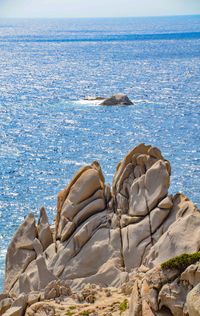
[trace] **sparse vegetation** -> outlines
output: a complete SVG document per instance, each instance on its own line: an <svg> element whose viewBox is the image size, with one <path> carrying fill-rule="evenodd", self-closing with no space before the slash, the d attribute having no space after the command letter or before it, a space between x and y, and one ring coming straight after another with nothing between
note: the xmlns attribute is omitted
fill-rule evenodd
<svg viewBox="0 0 200 316"><path fill-rule="evenodd" d="M123 299L125 300L120 304L119 309L120 307L120 316L122 313L123 312L127 309L128 302L127 299Z"/></svg>
<svg viewBox="0 0 200 316"><path fill-rule="evenodd" d="M75 313L70 310L68 310L65 314L66 315L71 316Z"/></svg>
<svg viewBox="0 0 200 316"><path fill-rule="evenodd" d="M181 255L174 258L170 259L167 261L161 264L161 267L164 269L177 269L181 271L185 270L188 266L195 263L200 260L200 252L196 252L198 253L191 254L187 254L185 253Z"/></svg>
<svg viewBox="0 0 200 316"><path fill-rule="evenodd" d="M77 308L74 306L69 306L69 307L68 311L64 314L70 316L74 315L74 313L75 312L71 311Z"/></svg>
<svg viewBox="0 0 200 316"><path fill-rule="evenodd" d="M89 312L87 311L85 311L81 314L85 316L86 314L88 316L89 314Z"/></svg>

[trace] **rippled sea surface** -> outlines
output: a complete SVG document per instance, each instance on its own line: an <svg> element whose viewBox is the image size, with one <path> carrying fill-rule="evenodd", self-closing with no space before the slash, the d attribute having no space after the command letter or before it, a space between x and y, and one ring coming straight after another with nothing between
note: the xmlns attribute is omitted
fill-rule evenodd
<svg viewBox="0 0 200 316"><path fill-rule="evenodd" d="M96 160L100 162L106 181L111 182L117 163L136 145L142 142L158 147L166 159L170 160L172 171L170 193L182 192L200 206L200 46L200 16L188 16L184 17L108 19L26 20L0 20L0 241L0 290L2 290L7 246L17 228L29 212L33 211L37 219L40 206L45 205L51 223L55 215L57 195L68 183L76 171L82 166ZM134 106L118 107L103 107L96 103L82 100L88 96L100 96L105 97L118 92L126 93L134 103Z"/></svg>

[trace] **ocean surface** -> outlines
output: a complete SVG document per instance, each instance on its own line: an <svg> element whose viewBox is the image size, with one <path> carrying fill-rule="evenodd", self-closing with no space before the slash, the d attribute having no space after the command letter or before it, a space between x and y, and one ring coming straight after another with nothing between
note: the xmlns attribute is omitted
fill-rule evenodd
<svg viewBox="0 0 200 316"><path fill-rule="evenodd" d="M96 160L100 162L106 181L111 183L118 162L135 146L142 142L156 146L161 150L164 157L170 161L172 170L170 193L182 192L200 207L200 16L181 16L183 17L100 19L20 20L0 20L0 292L3 287L6 249L17 228L29 212L33 211L37 219L40 207L44 204L51 224L56 212L56 201L58 193L65 187L78 169L82 166ZM100 96L105 97L120 92L127 94L134 103L134 106L116 107L104 107L95 102L83 101L86 96Z"/></svg>

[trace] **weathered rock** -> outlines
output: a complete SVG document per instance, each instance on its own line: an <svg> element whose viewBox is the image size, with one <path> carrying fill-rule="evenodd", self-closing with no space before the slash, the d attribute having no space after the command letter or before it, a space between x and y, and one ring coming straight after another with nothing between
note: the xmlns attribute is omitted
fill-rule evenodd
<svg viewBox="0 0 200 316"><path fill-rule="evenodd" d="M164 306L169 308L173 315L182 316L183 316L183 312L187 293L188 293L188 287L186 287L182 281L181 283L178 277L176 280L171 283L168 283L163 286L159 293L158 299L159 303L159 307L160 309Z"/></svg>
<svg viewBox="0 0 200 316"><path fill-rule="evenodd" d="M117 93L119 94L112 95L111 97L105 99L101 104L102 105L108 106L119 105L133 105L133 104L127 96L121 93Z"/></svg>
<svg viewBox="0 0 200 316"><path fill-rule="evenodd" d="M140 315L141 315L142 311L142 303L140 294L138 286L138 281L136 280L133 287L131 296L130 305L129 314L130 316L135 315L135 316Z"/></svg>
<svg viewBox="0 0 200 316"><path fill-rule="evenodd" d="M121 262L120 251L120 242L119 231L115 230L111 230L111 231L107 228L101 227L103 228L99 228L82 248L82 249L74 254L77 254L73 256L74 252L73 247L74 244L73 239L69 243L64 249L61 243L58 249L57 256L50 264L50 268L52 266L54 275L56 275L62 279L73 279L72 284L71 283L72 288L77 288L81 286L81 284L88 283L97 283L104 286L109 284L107 283L116 280L114 279L119 279L120 269L113 269L113 265L110 266L109 258L116 258L117 262ZM107 267L106 272L102 272L104 264ZM110 279L110 273L113 276Z"/></svg>
<svg viewBox="0 0 200 316"><path fill-rule="evenodd" d="M46 316L54 316L55 314L55 310L54 306L51 305L47 303L42 302L38 302L30 306L26 311L25 316L37 316L41 315Z"/></svg>
<svg viewBox="0 0 200 316"><path fill-rule="evenodd" d="M166 230L158 240L151 248L144 262L144 263L150 267L156 266L169 259L175 257L184 253L193 253L197 252L200 248L200 213L195 206L195 205L182 195L178 193L174 198L173 208L171 209L170 214L168 219L170 222L170 216L174 217L174 213L176 216L176 218ZM163 223L163 228L164 228L167 223Z"/></svg>
<svg viewBox="0 0 200 316"><path fill-rule="evenodd" d="M151 309L151 307L153 311L158 311L159 307L158 306L158 291L154 288L150 287L145 279L143 280L141 287L141 291L142 305L149 305L149 309Z"/></svg>
<svg viewBox="0 0 200 316"><path fill-rule="evenodd" d="M53 281L49 282L47 286L45 287L44 291L44 295L45 299L49 299L62 296L68 296L72 293L70 288L68 284L68 282L57 280L58 281Z"/></svg>
<svg viewBox="0 0 200 316"><path fill-rule="evenodd" d="M38 273L39 289L44 289L47 285L49 283L54 280L58 280L57 279L48 269L46 265L45 259L41 256L40 257L36 259L36 262Z"/></svg>
<svg viewBox="0 0 200 316"><path fill-rule="evenodd" d="M128 204L128 209L125 208L129 215L134 216L146 216L162 199L166 197L168 192L170 172L171 172L169 162L163 158L161 154L156 156L160 158L156 158L154 153L157 149L147 145L141 144L130 151L118 165L113 179L112 192L113 196L115 199L115 206L117 210L121 210L120 205L122 204L119 199L120 195L126 199Z"/></svg>
<svg viewBox="0 0 200 316"><path fill-rule="evenodd" d="M185 281L186 281L192 286L194 286L200 283L200 262L195 263L197 264L192 264L188 267L185 270L181 275L180 280Z"/></svg>
<svg viewBox="0 0 200 316"><path fill-rule="evenodd" d="M4 313L4 316L23 316L27 305L27 301L28 299L27 295L23 294L20 294L18 298L14 301L10 308Z"/></svg>
<svg viewBox="0 0 200 316"><path fill-rule="evenodd" d="M198 315L200 314L195 314L199 307L198 298L200 292L199 287L194 297L191 290L195 283L199 278L199 273L200 261L187 267L183 273L178 269L173 268L167 269L160 266L154 268L142 274L139 269L135 271L134 278L134 285L132 289L132 294L130 302L130 308L129 315L139 316L150 315L154 315L161 316L165 315L184 316L192 315ZM195 306L193 312L193 305ZM187 296L187 302L185 301Z"/></svg>
<svg viewBox="0 0 200 316"><path fill-rule="evenodd" d="M27 302L30 304L39 300L57 298L70 295L71 290L81 291L88 283L97 284L103 287L113 286L118 288L127 283L123 290L130 293L133 286L133 292L130 306L131 316L158 315L181 315L182 311L187 314L187 308L185 301L188 291L200 281L200 269L198 264L189 267L180 275L180 270L162 270L159 264L184 252L197 252L200 248L200 214L194 204L181 194L167 196L171 171L169 162L164 159L159 149L141 144L130 151L118 165L113 180L112 191L109 184L105 184L100 165L96 161L78 170L68 185L58 196L55 230L50 227L45 209L41 208L37 227L32 212L17 231L8 248L4 287L5 291L18 296L22 293L37 293L33 296L28 296ZM92 301L95 295L91 290L87 297L88 302ZM36 304L34 308L36 314L37 308L44 308ZM30 314L34 313L34 309L30 309ZM86 301L86 296L80 295Z"/></svg>
<svg viewBox="0 0 200 316"><path fill-rule="evenodd" d="M21 224L8 247L6 258L6 270L4 284L4 292L9 292L12 287L19 277L26 269L30 262L35 259L36 255L33 244L34 239L37 237L37 230L33 213L30 213L22 224Z"/></svg>
<svg viewBox="0 0 200 316"><path fill-rule="evenodd" d="M6 298L2 298L0 301L0 315L3 315L7 309L8 310L10 308L13 302L13 299L10 297L4 297ZM8 296L7 294L6 296Z"/></svg>
<svg viewBox="0 0 200 316"><path fill-rule="evenodd" d="M170 209L173 205L172 196L168 196L162 200L158 205L159 208L162 209Z"/></svg>
<svg viewBox="0 0 200 316"><path fill-rule="evenodd" d="M89 217L105 209L105 202L104 191L105 187L104 182L104 178L100 167L97 162L93 162L93 164L84 167L79 170L75 175L68 186L59 194L58 199L58 203L56 219L56 238L64 241L68 239L79 225L85 220Z"/></svg>
<svg viewBox="0 0 200 316"><path fill-rule="evenodd" d="M66 189L62 191L58 198L58 207L56 221L56 236L57 240L56 245L57 250L55 256L48 261L48 266L54 275L62 279L73 278L72 284L76 287L84 282L91 282L93 278L104 285L109 278L109 269L106 269L105 278L107 274L107 280L102 279L99 272L104 264L108 263L111 256L119 261L121 260L121 249L119 229L111 229L112 217L112 213L106 209L105 187L103 174L98 163L94 162L92 165L84 167L78 171ZM120 271L117 269L113 269L112 274L112 280L118 277Z"/></svg>
<svg viewBox="0 0 200 316"><path fill-rule="evenodd" d="M35 303L39 301L40 297L40 292L30 292L28 296L28 300L27 302L29 306L30 306Z"/></svg>
<svg viewBox="0 0 200 316"><path fill-rule="evenodd" d="M121 226L122 243L124 262L128 271L141 265L144 261L147 254L154 242L154 234L163 223L168 216L172 205L171 197L167 197L169 183L169 179L171 170L168 161L164 160L159 150L150 146L146 146L141 144L127 154L123 160L118 164L116 172L113 179L112 193L114 201L114 208L121 218L120 222ZM165 206L161 210L158 205Z"/></svg>
<svg viewBox="0 0 200 316"><path fill-rule="evenodd" d="M200 316L200 283L199 283L189 292L186 299L188 311L189 312L189 316Z"/></svg>
<svg viewBox="0 0 200 316"><path fill-rule="evenodd" d="M45 250L49 245L53 243L53 239L51 230L50 226L48 222L48 218L44 207L43 206L40 210L40 215L38 223L38 238L41 243L43 247L43 250Z"/></svg>

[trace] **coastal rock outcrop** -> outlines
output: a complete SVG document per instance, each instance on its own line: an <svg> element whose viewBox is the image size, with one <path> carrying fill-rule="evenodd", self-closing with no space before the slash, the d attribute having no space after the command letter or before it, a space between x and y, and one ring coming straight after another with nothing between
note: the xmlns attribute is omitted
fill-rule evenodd
<svg viewBox="0 0 200 316"><path fill-rule="evenodd" d="M30 213L18 229L9 245L6 258L6 271L4 283L4 292L9 294L2 303L10 309L13 304L13 295L42 293L39 298L54 298L60 295L70 295L71 291L79 291L89 284L95 284L99 286L120 288L124 284L130 284L128 292L133 292L130 307L133 315L168 315L188 315L180 312L187 309L185 304L187 294L199 279L199 267L186 271L184 275L175 270L166 272L159 266L162 262L186 252L191 253L199 251L200 247L200 213L195 205L183 195L179 193L174 196L167 194L170 182L171 168L169 163L162 155L159 149L141 144L131 150L118 165L114 176L111 191L109 184L105 184L105 180L100 166L97 161L78 170L66 188L58 194L56 218L53 226L49 225L45 208L41 208L38 224L36 224L33 213ZM173 291L180 294L172 296ZM42 308L40 304L34 308Z"/></svg>
<svg viewBox="0 0 200 316"><path fill-rule="evenodd" d="M199 296L200 268L200 262L190 265L183 271L177 267L173 267L167 268L159 266L149 270L145 273L142 273L141 269L138 269L134 276L133 283L132 293L130 301L130 307L129 314L130 316L151 315L160 315L191 316L198 315L198 307L199 305L198 298L195 298L195 295ZM199 284L195 288L195 284ZM148 314L144 313L148 310ZM194 288L191 292L191 290L194 286ZM193 310L196 311L197 315Z"/></svg>
<svg viewBox="0 0 200 316"><path fill-rule="evenodd" d="M100 105L108 106L121 105L133 105L132 101L124 94L120 93L113 95L107 98L102 102L101 101Z"/></svg>

